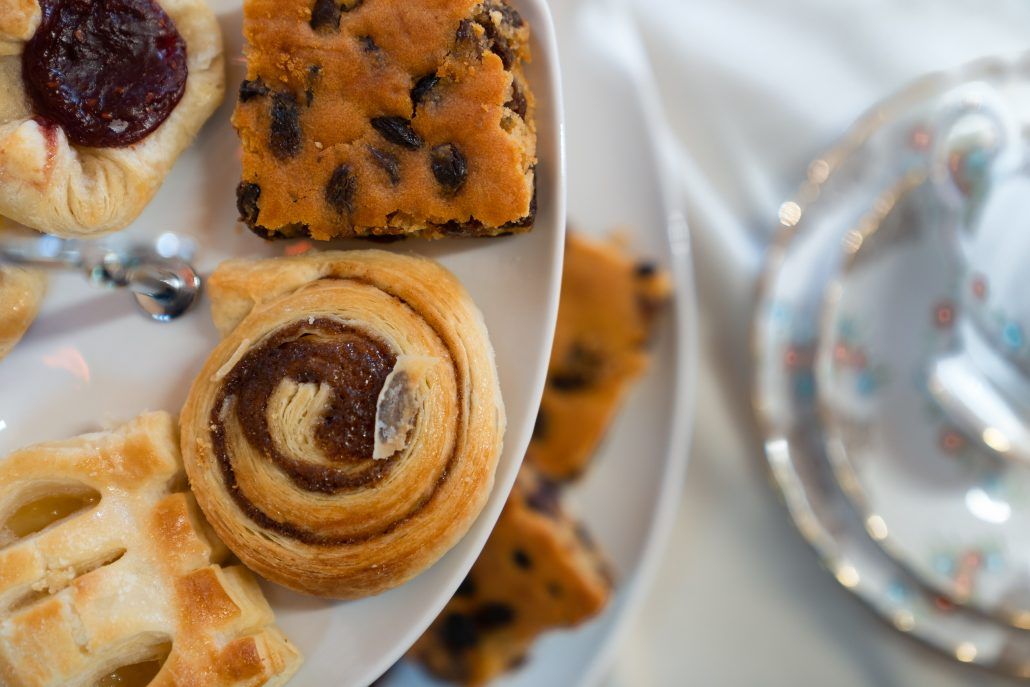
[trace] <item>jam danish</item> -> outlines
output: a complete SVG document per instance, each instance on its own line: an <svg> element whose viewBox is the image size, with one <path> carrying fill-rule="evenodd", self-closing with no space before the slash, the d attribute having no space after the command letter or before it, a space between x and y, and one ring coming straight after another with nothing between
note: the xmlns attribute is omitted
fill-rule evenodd
<svg viewBox="0 0 1030 687"><path fill-rule="evenodd" d="M261 261L233 260L222 264L208 281L215 323L226 337L211 355L191 389L183 412L182 439L187 470L199 503L220 536L245 564L272 580L303 592L339 598L358 598L402 584L435 562L465 533L487 500L501 447L505 418L493 353L481 315L458 280L438 264L426 259L369 250L320 253Z"/></svg>
<svg viewBox="0 0 1030 687"><path fill-rule="evenodd" d="M15 267L0 268L0 359L7 355L21 338L36 317L46 289L46 276L41 271Z"/></svg>
<svg viewBox="0 0 1030 687"><path fill-rule="evenodd" d="M93 236L121 229L135 219L153 196L173 164L220 102L224 91L224 69L220 31L213 13L201 0L0 0L0 155L0 214L30 227L61 236Z"/></svg>
<svg viewBox="0 0 1030 687"><path fill-rule="evenodd" d="M141 416L120 429L26 448L0 461L0 682L8 687L84 687L115 684L198 685L209 687L279 686L285 684L302 662L299 653L275 626L273 614L253 576L241 566L221 567L229 553L209 529L192 497L187 493L174 419L164 412Z"/></svg>

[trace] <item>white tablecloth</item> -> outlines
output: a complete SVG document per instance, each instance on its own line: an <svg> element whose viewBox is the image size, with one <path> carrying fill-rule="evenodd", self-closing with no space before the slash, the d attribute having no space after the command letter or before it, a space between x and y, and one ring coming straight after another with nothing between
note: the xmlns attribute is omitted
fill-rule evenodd
<svg viewBox="0 0 1030 687"><path fill-rule="evenodd" d="M795 190L808 163L870 105L922 73L954 66L979 56L1030 48L1030 1L1015 0L631 0L656 73L668 117L684 156L684 185L694 241L702 314L702 355L694 447L684 501L658 580L621 651L610 683L612 687L658 685L857 685L1004 685L1008 681L942 657L890 629L824 572L792 526L766 479L747 395L749 376L748 330L756 277L779 204Z"/></svg>

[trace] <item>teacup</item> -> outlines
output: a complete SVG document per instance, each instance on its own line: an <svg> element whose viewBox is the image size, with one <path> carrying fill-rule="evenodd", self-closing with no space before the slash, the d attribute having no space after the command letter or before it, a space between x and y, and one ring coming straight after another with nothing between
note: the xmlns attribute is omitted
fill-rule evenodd
<svg viewBox="0 0 1030 687"><path fill-rule="evenodd" d="M945 103L934 124L936 147L932 181L941 200L940 223L955 250L962 278L959 291L958 351L933 362L930 385L940 402L966 429L980 434L986 444L998 452L1030 459L1030 127L1030 112L1015 113L994 89L981 83L964 87Z"/></svg>

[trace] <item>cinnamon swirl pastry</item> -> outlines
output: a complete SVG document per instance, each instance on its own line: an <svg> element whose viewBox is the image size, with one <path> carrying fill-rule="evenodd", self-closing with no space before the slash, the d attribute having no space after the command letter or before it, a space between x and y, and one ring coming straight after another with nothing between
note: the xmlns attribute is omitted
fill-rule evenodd
<svg viewBox="0 0 1030 687"><path fill-rule="evenodd" d="M191 389L182 417L182 442L189 478L201 506L221 538L251 568L286 587L326 597L355 598L378 593L407 581L435 562L467 531L488 497L506 423L492 348L480 313L456 278L431 260L366 249L260 261L234 260L222 264L208 281L215 323L226 337L212 354Z"/></svg>
<svg viewBox="0 0 1030 687"><path fill-rule="evenodd" d="M46 277L42 272L22 268L8 267L0 269L0 359L6 356L21 338L37 315L46 287Z"/></svg>

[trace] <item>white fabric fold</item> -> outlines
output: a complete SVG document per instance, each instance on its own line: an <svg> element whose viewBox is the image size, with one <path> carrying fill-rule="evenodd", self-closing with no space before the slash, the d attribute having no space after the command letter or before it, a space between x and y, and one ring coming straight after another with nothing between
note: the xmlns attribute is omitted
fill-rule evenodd
<svg viewBox="0 0 1030 687"><path fill-rule="evenodd" d="M827 575L787 521L786 514L766 482L749 404L749 327L755 282L779 207L796 190L809 161L834 142L863 111L922 73L953 67L981 56L1030 49L1030 1L1014 0L627 0L645 41L681 162L681 177L692 231L702 315L702 351L693 454L681 515L656 585L628 637L610 684L614 687L692 684L745 685L999 685L1011 683L955 663L900 637L854 600Z"/></svg>

